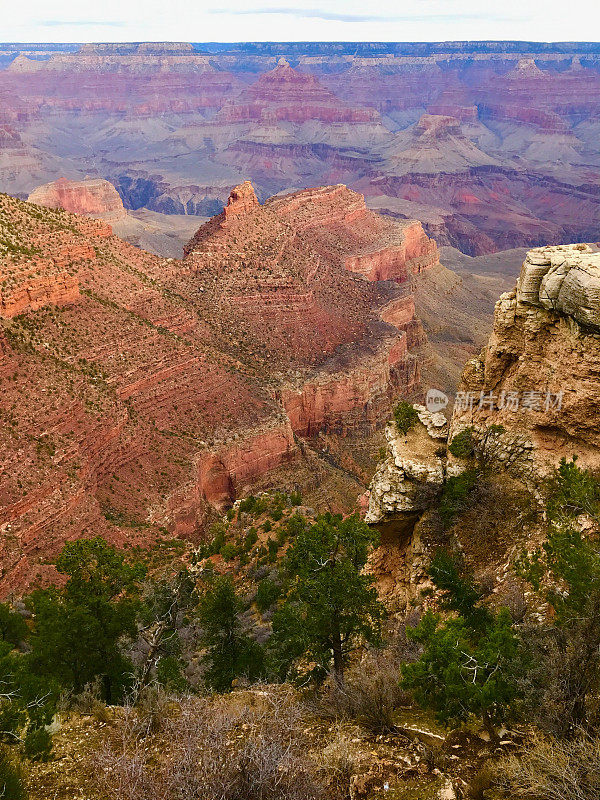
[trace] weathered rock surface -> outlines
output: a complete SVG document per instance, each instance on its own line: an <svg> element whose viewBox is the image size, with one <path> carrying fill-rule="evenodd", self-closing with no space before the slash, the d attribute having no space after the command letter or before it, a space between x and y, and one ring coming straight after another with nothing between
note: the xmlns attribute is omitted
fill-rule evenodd
<svg viewBox="0 0 600 800"><path fill-rule="evenodd" d="M519 434L532 443L534 460L540 470L555 465L562 458L578 454L583 464L595 467L599 466L600 428L600 335L599 331L600 313L600 256L595 247L583 244L534 249L527 254L515 292L503 294L496 305L493 331L488 344L479 357L466 364L458 396L471 399L455 403L452 421L452 433L470 424L482 427L500 423L512 434Z"/></svg>
<svg viewBox="0 0 600 800"><path fill-rule="evenodd" d="M365 44L350 52L343 43L326 50L319 44L242 45L231 50L175 45L128 44L58 48L35 55L36 48L10 48L0 56L0 132L0 189L25 198L36 187L65 175L79 179L88 174L105 176L117 186L127 208L176 215L195 214L206 217L219 213L231 189L250 175L261 200L276 192L341 182L366 194L373 203L407 219L421 219L429 236L474 255L515 247L595 238L600 218L598 136L600 105L600 55L586 45L537 45L500 42L471 53L468 44L445 43L433 45Z"/></svg>
<svg viewBox="0 0 600 800"><path fill-rule="evenodd" d="M0 196L0 531L2 535L0 593L53 577L48 561L69 538L101 533L111 542L148 545L166 530L179 536L200 537L211 508L222 508L269 471L285 468L288 482L310 470L300 465L309 446L297 437L327 436L332 443L355 434L367 437L388 417L393 398L413 392L419 383L418 361L411 351L419 326L406 284L365 280L347 270L344 259L371 237L374 250L381 231L395 225L365 210L363 201L341 186L298 194L259 205L250 183L236 187L224 212L199 229L182 261L159 258L117 239L106 222ZM314 233L322 225L330 226L329 244L338 228L347 232L343 249L334 255ZM352 215L344 206L344 197L358 208L359 235L352 237ZM339 458L354 469L351 456L340 449Z"/></svg>
<svg viewBox="0 0 600 800"><path fill-rule="evenodd" d="M421 512L430 506L436 494L440 490L445 478L445 444L448 433L448 422L442 412L432 413L422 406L415 406L419 416L419 422L403 435L392 421L385 430L388 444L388 456L379 465L369 488L369 507L365 518L368 523L376 523L399 514L413 514Z"/></svg>
<svg viewBox="0 0 600 800"><path fill-rule="evenodd" d="M516 302L541 307L573 318L582 325L600 331L600 252L598 248L580 244L538 248L529 252L526 257L517 286Z"/></svg>
<svg viewBox="0 0 600 800"><path fill-rule="evenodd" d="M51 208L61 208L68 212L112 221L117 221L124 218L126 214L121 198L115 188L110 182L100 179L86 179L82 181L73 181L62 178L54 182L36 188L28 197L29 202Z"/></svg>

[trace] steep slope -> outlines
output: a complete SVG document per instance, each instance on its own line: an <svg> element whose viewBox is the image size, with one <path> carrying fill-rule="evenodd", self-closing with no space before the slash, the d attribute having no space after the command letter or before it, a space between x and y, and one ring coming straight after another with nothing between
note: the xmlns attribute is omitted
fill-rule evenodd
<svg viewBox="0 0 600 800"><path fill-rule="evenodd" d="M114 186L107 181L100 179L86 179L82 181L72 181L62 178L57 181L37 187L28 197L28 202L44 206L48 208L61 208L69 212L106 220L110 222L116 222L125 217L126 213L121 199Z"/></svg>
<svg viewBox="0 0 600 800"><path fill-rule="evenodd" d="M252 482L287 463L291 468L283 480L300 485L307 475L356 474L344 479L357 488L366 476L351 458L353 435L364 444L388 415L392 398L412 392L418 384L418 362L408 350L419 324L403 285L365 280L312 247L312 232L295 226L280 197L260 207L249 183L235 189L225 212L203 226L190 244L185 261L164 260L122 242L104 222L0 196L0 348L1 402L0 527L3 537L1 592L51 574L44 563L66 539L97 532L118 543L149 544L164 532L200 537L211 506L222 507ZM318 458L298 437L325 435L346 465L344 470ZM338 187L288 199L297 209L298 220L320 193L343 194ZM402 306L394 325L382 320L396 301ZM349 435L346 457L336 442ZM338 199L339 215L346 213Z"/></svg>
<svg viewBox="0 0 600 800"><path fill-rule="evenodd" d="M482 427L500 423L509 431L523 436L532 446L532 456L540 471L556 465L561 458L579 454L582 464L596 469L599 465L600 425L598 405L600 399L598 362L600 355L598 336L600 329L600 253L594 245L579 244L534 249L527 254L515 291L503 294L496 305L493 333L481 356L466 365L452 419L452 434L471 424Z"/></svg>
<svg viewBox="0 0 600 800"><path fill-rule="evenodd" d="M88 177L79 181L69 180L64 178L38 187L29 195L28 202L50 208L61 208L69 212L104 220L110 223L114 233L125 240L159 255L172 256L180 256L183 246L195 228L194 222L186 219L178 219L173 215L152 215L152 212L142 212L137 215L130 214L125 210L122 199L114 186L106 180Z"/></svg>
<svg viewBox="0 0 600 800"><path fill-rule="evenodd" d="M397 134L391 144L384 152L386 160L386 172L392 175L402 175L408 173L422 173L457 172L475 166L498 166L498 162L480 149L465 135L458 120L451 116L427 114L421 117L417 124Z"/></svg>

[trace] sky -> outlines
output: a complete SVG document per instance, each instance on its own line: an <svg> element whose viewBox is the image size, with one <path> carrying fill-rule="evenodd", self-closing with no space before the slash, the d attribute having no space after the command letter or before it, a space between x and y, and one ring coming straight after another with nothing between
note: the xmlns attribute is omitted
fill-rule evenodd
<svg viewBox="0 0 600 800"><path fill-rule="evenodd" d="M184 41L204 42L267 41L428 41L494 39L511 39L541 41L586 41L600 38L600 1L595 0L429 0L277 0L103 0L94 3L76 0L0 0L0 42Z"/></svg>

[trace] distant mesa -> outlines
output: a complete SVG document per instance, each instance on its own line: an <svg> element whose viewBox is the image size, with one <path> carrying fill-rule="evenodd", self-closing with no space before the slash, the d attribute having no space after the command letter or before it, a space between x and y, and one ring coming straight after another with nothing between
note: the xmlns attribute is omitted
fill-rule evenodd
<svg viewBox="0 0 600 800"><path fill-rule="evenodd" d="M419 120L415 128L415 133L419 136L429 136L433 138L443 136L451 133L457 135L462 136L459 120L453 116L433 114L424 114Z"/></svg>
<svg viewBox="0 0 600 800"><path fill-rule="evenodd" d="M533 58L521 58L515 68L508 73L507 77L513 79L524 78L522 77L533 78L545 77L545 73L538 67Z"/></svg>
<svg viewBox="0 0 600 800"><path fill-rule="evenodd" d="M378 114L373 108L356 108L347 104L328 89L313 75L293 69L285 58L280 58L275 68L261 75L257 81L246 89L236 98L221 109L215 118L218 123L237 123L260 122L274 123L283 122L302 123L312 119L327 123L367 123L380 119Z"/></svg>
<svg viewBox="0 0 600 800"><path fill-rule="evenodd" d="M120 196L114 186L109 182L103 179L87 179L76 181L60 178L59 180L37 187L28 197L29 202L50 208L60 208L69 212L113 222L124 219L127 215Z"/></svg>
<svg viewBox="0 0 600 800"><path fill-rule="evenodd" d="M95 43L83 44L79 50L79 54L92 55L179 55L192 54L195 52L192 44L188 42L142 42L140 43Z"/></svg>

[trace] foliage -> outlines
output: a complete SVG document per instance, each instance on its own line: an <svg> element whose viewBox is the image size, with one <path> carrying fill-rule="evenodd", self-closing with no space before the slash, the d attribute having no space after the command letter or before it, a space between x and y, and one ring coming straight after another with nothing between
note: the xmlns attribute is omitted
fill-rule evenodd
<svg viewBox="0 0 600 800"><path fill-rule="evenodd" d="M475 447L474 430L473 426L469 426L464 429L454 436L448 447L449 452L455 457L463 460L467 460L473 457L475 453Z"/></svg>
<svg viewBox="0 0 600 800"><path fill-rule="evenodd" d="M250 551L255 544L258 540L258 534L255 528L251 528L246 535L244 541L244 546L246 551Z"/></svg>
<svg viewBox="0 0 600 800"><path fill-rule="evenodd" d="M255 600L257 606L260 612L263 613L275 603L281 594L281 587L269 578L264 578L258 585Z"/></svg>
<svg viewBox="0 0 600 800"><path fill-rule="evenodd" d="M242 676L254 681L262 673L264 661L262 647L242 630L240 616L244 606L236 594L234 585L230 576L217 576L207 590L200 601L199 616L203 629L202 641L207 650L203 660L206 666L205 681L210 688L217 691L226 691L230 689L234 680Z"/></svg>
<svg viewBox="0 0 600 800"><path fill-rule="evenodd" d="M286 553L282 568L289 582L289 589L284 602L273 618L272 650L280 675L285 676L302 657L313 663L312 673L315 678L324 678L332 665L336 680L342 681L345 666L352 651L364 642L378 642L383 610L378 600L372 577L363 573L369 552L377 542L377 534L355 515L344 519L336 515L326 514L319 517L313 526L300 528L295 540Z"/></svg>
<svg viewBox="0 0 600 800"><path fill-rule="evenodd" d="M119 698L127 684L133 666L122 654L121 641L123 637L133 638L136 633L136 620L139 608L138 597L139 583L146 572L141 564L128 564L123 554L98 537L91 540L80 540L66 544L56 563L57 570L68 578L63 590L56 587L35 591L31 597L31 606L35 615L35 625L31 638L31 658L33 666L39 675L54 680L63 687L79 692L99 675L102 680L104 699L110 703Z"/></svg>
<svg viewBox="0 0 600 800"><path fill-rule="evenodd" d="M551 482L551 492L548 502L548 512L551 524L549 536L542 547L529 554L523 554L517 563L517 570L551 606L554 612L553 624L531 639L531 646L537 645L540 667L531 678L531 705L536 712L541 706L546 712L546 721L555 733L570 735L580 727L600 725L596 700L600 687L600 551L595 539L583 537L575 524L575 517L584 512L594 512L600 491L598 483L590 473L563 459Z"/></svg>
<svg viewBox="0 0 600 800"><path fill-rule="evenodd" d="M227 562L232 561L237 555L237 549L234 544L230 542L223 545L220 550L220 554L223 559Z"/></svg>
<svg viewBox="0 0 600 800"><path fill-rule="evenodd" d="M386 642L384 647L370 649L362 658L351 663L345 673L343 686L332 680L323 693L319 708L321 714L329 712L330 716L354 719L371 731L378 734L394 731L398 706L411 700L399 684L398 675L402 664L414 661L420 655L420 649L416 643L406 638L406 628L404 624L399 631L394 633Z"/></svg>
<svg viewBox="0 0 600 800"><path fill-rule="evenodd" d="M8 748L4 746L0 748L0 798L7 800L27 800L27 792L25 786L25 778L23 768Z"/></svg>
<svg viewBox="0 0 600 800"><path fill-rule="evenodd" d="M529 448L525 439L518 434L509 434L502 425L493 424L482 429L477 429L470 425L454 436L448 447L449 452L457 458L467 461L481 476L487 476L495 469L499 467L506 471L519 475L524 474L528 461Z"/></svg>
<svg viewBox="0 0 600 800"><path fill-rule="evenodd" d="M33 760L40 761L47 761L50 757L52 746L52 737L45 727L30 727L27 732L24 738L23 745L24 752L27 757Z"/></svg>
<svg viewBox="0 0 600 800"><path fill-rule="evenodd" d="M23 641L27 640L29 633L29 629L22 615L15 611L13 611L8 603L0 603L0 641L4 642L16 647Z"/></svg>
<svg viewBox="0 0 600 800"><path fill-rule="evenodd" d="M424 707L433 709L443 723L466 721L471 714L481 718L492 739L496 737L494 725L505 718L508 708L518 694L518 679L522 669L522 659L517 636L513 630L510 615L507 609L494 612L481 604L482 592L454 559L442 552L435 558L429 573L437 587L442 590L446 608L454 612L454 616L443 621L440 615L428 611L418 625L407 633L424 647L424 651L419 660L402 668L402 685L413 692L418 703Z"/></svg>
<svg viewBox="0 0 600 800"><path fill-rule="evenodd" d="M394 420L399 431L404 434L407 434L410 429L418 422L418 414L413 405L404 401L400 401L395 407L393 413Z"/></svg>
<svg viewBox="0 0 600 800"><path fill-rule="evenodd" d="M182 658L182 645L181 632L190 622L198 602L198 598L194 580L186 568L180 568L174 574L148 583L143 594L140 617L141 624L138 637L144 644L145 657L139 671L138 690L143 690L153 677L162 685L173 691L184 691L188 686L183 674L185 665Z"/></svg>
<svg viewBox="0 0 600 800"><path fill-rule="evenodd" d="M8 604L1 604L0 609L0 735L8 743L21 742L33 732L51 721L61 688L55 681L45 679L37 673L29 655L19 651L16 647L29 638L29 629L22 616L11 609Z"/></svg>
<svg viewBox="0 0 600 800"><path fill-rule="evenodd" d="M577 456L573 456L572 460L569 462L563 457L555 474L551 479L548 506L548 513L550 518L556 521L566 518L573 518L583 514L589 515L596 523L600 525L600 484L590 472L577 466Z"/></svg>
<svg viewBox="0 0 600 800"><path fill-rule="evenodd" d="M459 474L451 477L445 483L440 501L439 509L440 516L445 527L449 527L454 521L469 505L470 497L478 482L478 473L473 469L467 469Z"/></svg>

